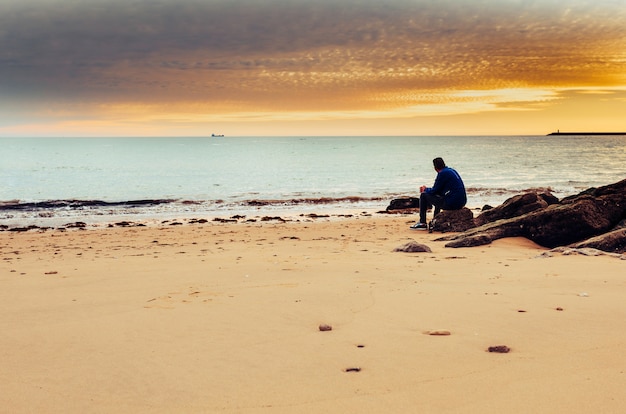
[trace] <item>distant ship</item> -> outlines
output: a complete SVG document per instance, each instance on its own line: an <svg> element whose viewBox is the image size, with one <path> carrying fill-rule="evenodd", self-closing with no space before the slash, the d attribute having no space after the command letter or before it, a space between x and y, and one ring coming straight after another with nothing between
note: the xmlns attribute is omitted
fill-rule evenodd
<svg viewBox="0 0 626 414"><path fill-rule="evenodd" d="M211 137L224 137L224 135L222 134L212 134Z"/></svg>

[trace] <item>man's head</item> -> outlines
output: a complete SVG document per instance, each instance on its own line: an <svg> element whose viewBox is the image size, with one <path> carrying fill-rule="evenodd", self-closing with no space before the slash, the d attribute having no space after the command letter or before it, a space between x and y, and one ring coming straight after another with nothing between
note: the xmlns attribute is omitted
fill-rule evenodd
<svg viewBox="0 0 626 414"><path fill-rule="evenodd" d="M436 157L438 158L433 159L433 164L436 171L439 171L446 167L444 160L440 157Z"/></svg>

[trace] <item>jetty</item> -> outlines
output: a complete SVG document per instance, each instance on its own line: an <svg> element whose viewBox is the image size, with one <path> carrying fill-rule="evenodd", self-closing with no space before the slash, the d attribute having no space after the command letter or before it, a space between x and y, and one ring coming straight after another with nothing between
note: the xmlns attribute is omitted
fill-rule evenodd
<svg viewBox="0 0 626 414"><path fill-rule="evenodd" d="M626 132L565 132L558 131L547 134L547 136L593 136L622 135L626 135Z"/></svg>

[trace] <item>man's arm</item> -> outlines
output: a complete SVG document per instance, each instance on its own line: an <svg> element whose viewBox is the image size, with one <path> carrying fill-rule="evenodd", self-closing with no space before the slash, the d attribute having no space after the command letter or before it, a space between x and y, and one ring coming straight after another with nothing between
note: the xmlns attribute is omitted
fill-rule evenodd
<svg viewBox="0 0 626 414"><path fill-rule="evenodd" d="M445 191L446 184L447 180L447 170L444 169L439 172L436 177L433 187L424 189L425 192L431 194L438 194L442 195Z"/></svg>

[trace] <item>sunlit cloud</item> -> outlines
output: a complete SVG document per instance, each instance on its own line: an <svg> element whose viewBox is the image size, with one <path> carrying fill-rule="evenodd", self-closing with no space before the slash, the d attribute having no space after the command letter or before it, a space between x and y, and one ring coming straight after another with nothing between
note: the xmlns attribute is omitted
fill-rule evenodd
<svg viewBox="0 0 626 414"><path fill-rule="evenodd" d="M425 94L415 90L413 94L408 93L403 97L394 96L387 98L395 103L396 107L394 111L387 110L383 104L380 110L358 110L308 111L297 110L289 111L238 111L234 108L212 108L191 103L186 105L181 103L175 106L154 104L150 105L128 104L109 105L101 107L99 117L120 121L124 119L136 123L174 124L178 123L199 124L221 122L262 121L350 120L354 120L363 118L374 119L409 118L423 116L434 116L453 115L503 110L534 110L533 105L559 99L558 94L552 90L508 90L503 90L442 92Z"/></svg>
<svg viewBox="0 0 626 414"><path fill-rule="evenodd" d="M327 119L389 119L514 111L536 111L556 103L564 90L609 91L626 84L626 31L626 8L612 0L583 1L451 0L330 1L278 0L209 0L151 1L93 0L85 3L66 0L5 0L0 3L0 110L0 127L28 123L93 126L99 128L108 122L123 126L154 122L176 125L205 122L296 121Z"/></svg>

